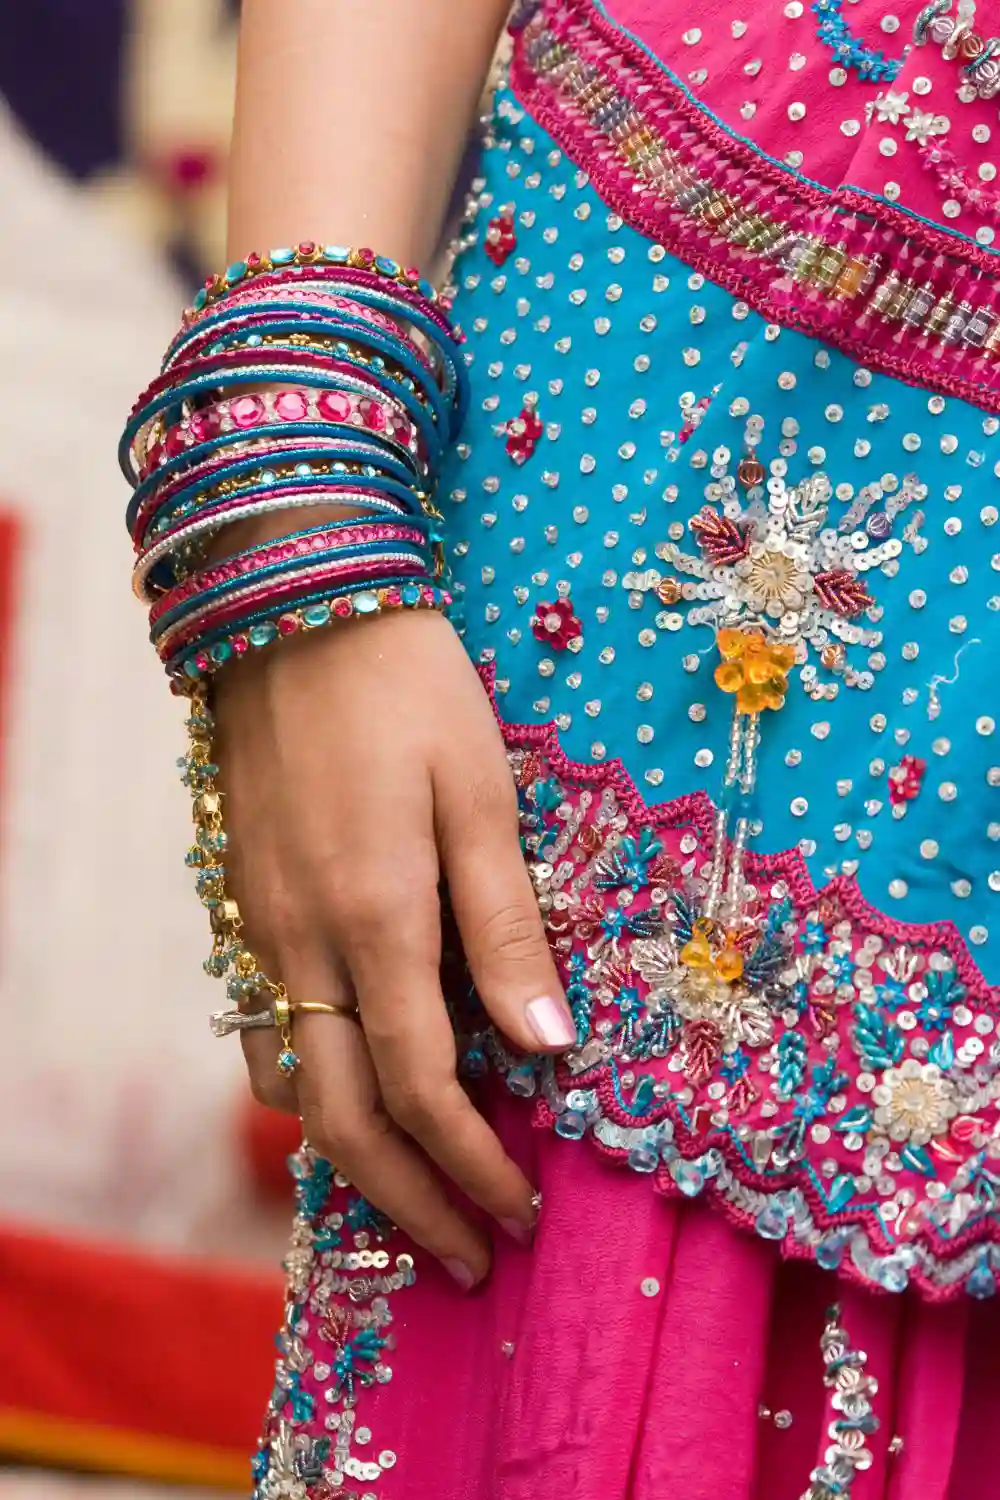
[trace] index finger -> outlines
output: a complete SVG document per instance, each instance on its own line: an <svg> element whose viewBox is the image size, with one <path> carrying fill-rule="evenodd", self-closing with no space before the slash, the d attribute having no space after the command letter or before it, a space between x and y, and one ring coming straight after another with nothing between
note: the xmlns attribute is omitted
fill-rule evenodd
<svg viewBox="0 0 1000 1500"><path fill-rule="evenodd" d="M455 1040L440 983L441 936L436 861L418 855L408 859L400 857L397 867L410 870L409 886L398 901L383 898L373 924L355 921L342 949L358 1001L361 1020L378 1077L379 1089L390 1115L473 1202L485 1209L520 1242L529 1240L535 1217L532 1186L467 1096L457 1079ZM392 925L384 925L386 910L393 912Z"/></svg>

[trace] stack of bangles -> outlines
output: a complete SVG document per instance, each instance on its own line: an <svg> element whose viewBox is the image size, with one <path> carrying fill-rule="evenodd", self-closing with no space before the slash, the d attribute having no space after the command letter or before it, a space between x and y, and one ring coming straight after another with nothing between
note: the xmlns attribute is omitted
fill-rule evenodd
<svg viewBox="0 0 1000 1500"><path fill-rule="evenodd" d="M188 856L214 931L207 972L227 979L230 999L251 1004L254 995L267 994L265 1009L220 1013L212 1018L217 1035L255 1025L276 1025L283 1037L278 1070L291 1074L297 1064L289 1028L296 1009L338 1012L344 1008L289 1000L282 985L267 979L242 940L239 910L225 890L225 836L212 754L211 675L226 664L289 636L344 618L403 608L445 609L450 605L439 513L432 502L441 460L461 427L469 394L461 342L433 288L415 272L373 252L305 242L236 262L200 290L164 357L161 372L136 402L122 437L118 459L133 489L126 517L136 554L132 588L149 609L150 637L175 689L192 700L182 778L193 794L196 841ZM290 529L273 540L228 552L218 539L232 524L286 513ZM291 515L320 507L321 522L298 530Z"/></svg>

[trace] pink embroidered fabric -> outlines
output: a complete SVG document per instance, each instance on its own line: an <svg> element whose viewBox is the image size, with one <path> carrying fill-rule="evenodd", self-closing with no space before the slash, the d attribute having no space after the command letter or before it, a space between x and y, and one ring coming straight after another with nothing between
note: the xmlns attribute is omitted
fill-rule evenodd
<svg viewBox="0 0 1000 1500"><path fill-rule="evenodd" d="M548 1494L586 1500L801 1500L810 1470L822 1463L836 1411L823 1388L817 1339L832 1292L830 1280L804 1265L781 1263L761 1240L732 1231L716 1213L649 1194L647 1183L590 1151L573 1150L546 1130L533 1130L520 1101L494 1094L488 1112L508 1150L542 1191L545 1209L531 1254L498 1238L493 1276L485 1289L463 1300L445 1274L417 1250L418 1283L393 1297L391 1381L360 1393L356 1428L372 1436L357 1452L379 1478L348 1470L355 1492L395 1500L532 1500ZM848 1493L860 1500L996 1500L993 1439L1000 1417L1000 1308L942 1307L846 1287L839 1292L844 1325L878 1383L879 1430L867 1440L873 1461ZM302 1377L302 1388L320 1403L324 1386L313 1367ZM310 1319L309 1341L321 1359L329 1352ZM333 1206L344 1208L350 1194L336 1192ZM387 1445L391 1467L378 1470Z"/></svg>

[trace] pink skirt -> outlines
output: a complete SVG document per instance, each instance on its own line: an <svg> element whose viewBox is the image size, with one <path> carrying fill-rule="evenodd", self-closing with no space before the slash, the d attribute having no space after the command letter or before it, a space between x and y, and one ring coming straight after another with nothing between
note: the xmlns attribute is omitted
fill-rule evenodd
<svg viewBox="0 0 1000 1500"><path fill-rule="evenodd" d="M482 1289L466 1297L430 1258L393 1231L384 1242L385 1273L406 1282L384 1299L391 1314L382 1348L358 1345L342 1382L344 1347L335 1296L330 1326L315 1311L325 1303L316 1259L292 1248L290 1271L310 1279L309 1311L292 1330L287 1327L278 1408L307 1420L291 1429L274 1416L257 1464L260 1495L399 1500L794 1500L833 1493L809 1486L830 1445L831 1404L820 1343L832 1296L839 1299L841 1325L878 1386L872 1402L878 1429L864 1439L872 1462L843 1493L853 1500L996 1500L1000 1487L990 1454L1000 1422L1000 1308L963 1301L946 1307L842 1284L809 1264L782 1262L770 1244L736 1230L708 1206L667 1201L642 1177L603 1157L590 1142L571 1143L531 1124L532 1111L497 1086L490 1114L507 1148L543 1193L543 1207L533 1250L524 1251L498 1235L493 1275ZM345 1210L344 1249L359 1244L350 1188L335 1188L327 1207ZM355 1406L347 1412L326 1393L354 1381ZM370 1235L376 1274L381 1241Z"/></svg>

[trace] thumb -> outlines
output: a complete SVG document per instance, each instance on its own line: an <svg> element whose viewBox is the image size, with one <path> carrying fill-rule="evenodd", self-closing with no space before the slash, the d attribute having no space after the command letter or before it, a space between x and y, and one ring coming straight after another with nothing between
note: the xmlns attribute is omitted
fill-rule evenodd
<svg viewBox="0 0 1000 1500"><path fill-rule="evenodd" d="M437 811L441 860L467 963L478 993L491 1019L515 1045L528 1052L561 1052L576 1043L576 1027L563 992L518 839L516 805L512 788L501 782L492 794L459 786L452 798L439 782Z"/></svg>

